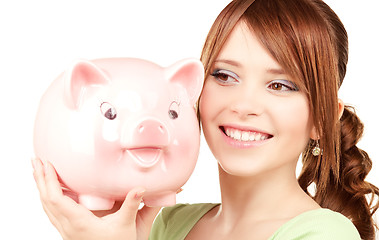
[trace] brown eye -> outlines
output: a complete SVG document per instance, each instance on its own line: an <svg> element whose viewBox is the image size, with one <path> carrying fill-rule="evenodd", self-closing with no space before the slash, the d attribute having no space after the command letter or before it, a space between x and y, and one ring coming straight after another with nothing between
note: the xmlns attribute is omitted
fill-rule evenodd
<svg viewBox="0 0 379 240"><path fill-rule="evenodd" d="M290 81L286 80L277 80L270 82L267 87L271 90L279 92L294 91L299 91L299 89L296 85L296 84Z"/></svg>
<svg viewBox="0 0 379 240"><path fill-rule="evenodd" d="M282 84L278 83L274 83L274 85L273 83L271 88L274 90L279 90L277 91L282 90L283 86Z"/></svg>
<svg viewBox="0 0 379 240"><path fill-rule="evenodd" d="M115 108L110 104L106 102L103 102L100 107L100 109L102 113L104 116L105 117L110 120L114 120L117 116L117 112Z"/></svg>
<svg viewBox="0 0 379 240"><path fill-rule="evenodd" d="M239 83L239 79L238 75L233 72L227 70L217 69L216 69L209 75L213 76L218 83L225 86L230 85L238 84Z"/></svg>
<svg viewBox="0 0 379 240"><path fill-rule="evenodd" d="M178 118L179 114L179 103L178 103L175 101L171 103L169 109L168 114L171 119L173 119L173 120Z"/></svg>
<svg viewBox="0 0 379 240"><path fill-rule="evenodd" d="M219 73L217 77L222 81L227 81L229 77L227 74Z"/></svg>

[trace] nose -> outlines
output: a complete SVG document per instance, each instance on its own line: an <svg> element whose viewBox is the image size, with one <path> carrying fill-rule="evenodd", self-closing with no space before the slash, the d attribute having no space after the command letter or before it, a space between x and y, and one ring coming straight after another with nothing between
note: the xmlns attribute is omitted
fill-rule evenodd
<svg viewBox="0 0 379 240"><path fill-rule="evenodd" d="M264 101L262 94L254 87L249 86L251 87L248 87L240 88L240 91L236 92L231 97L233 98L231 103L230 106L230 110L234 113L238 115L243 118L247 117L256 116L260 115L262 113L265 99Z"/></svg>
<svg viewBox="0 0 379 240"><path fill-rule="evenodd" d="M132 139L132 144L136 146L162 147L167 146L169 143L169 135L167 129L164 124L160 121L156 119L146 119L144 120L138 124L134 131Z"/></svg>

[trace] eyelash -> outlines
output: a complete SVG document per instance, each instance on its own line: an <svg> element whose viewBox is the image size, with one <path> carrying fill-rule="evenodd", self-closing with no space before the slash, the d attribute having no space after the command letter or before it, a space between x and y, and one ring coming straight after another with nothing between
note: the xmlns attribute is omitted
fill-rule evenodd
<svg viewBox="0 0 379 240"><path fill-rule="evenodd" d="M230 71L219 69L215 69L211 74L220 84L225 85L234 84L239 82L239 78L238 78L237 74L234 73ZM269 88L274 91L299 91L299 88L293 82L286 80L275 80L270 82L267 86ZM286 90L277 90L273 88L276 83L280 88L286 88ZM222 76L227 78L227 80L222 80ZM229 80L230 78L234 80Z"/></svg>
<svg viewBox="0 0 379 240"><path fill-rule="evenodd" d="M239 81L238 76L232 72L230 71L218 69L215 69L210 75L214 77L220 84L225 85L236 83L240 82ZM222 77L227 77L227 80L222 80ZM231 79L233 80L230 80Z"/></svg>
<svg viewBox="0 0 379 240"><path fill-rule="evenodd" d="M271 82L266 86L269 88L274 91L299 91L299 88L293 82L286 80L275 80ZM281 88L285 88L288 90L278 90L273 88L273 87L276 83Z"/></svg>
<svg viewBox="0 0 379 240"><path fill-rule="evenodd" d="M219 83L223 85L227 85L234 84L239 82L239 76L234 73L228 70L216 69L210 75L214 77ZM273 80L266 86L273 91L299 91L299 88L293 82L286 80ZM274 85L276 85L281 88L280 90L276 89L274 89ZM226 76L227 80L222 80L223 76L225 78ZM287 88L284 90L282 90L282 88Z"/></svg>

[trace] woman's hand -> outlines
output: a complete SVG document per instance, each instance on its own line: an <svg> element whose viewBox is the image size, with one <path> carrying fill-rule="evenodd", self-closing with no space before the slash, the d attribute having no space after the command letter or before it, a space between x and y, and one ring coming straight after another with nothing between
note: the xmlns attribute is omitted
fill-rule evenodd
<svg viewBox="0 0 379 240"><path fill-rule="evenodd" d="M64 240L78 240L89 239L93 240L122 239L133 239L144 240L148 239L150 230L155 217L161 208L157 207L150 207L144 206L141 210L138 209L145 192L144 188L133 188L127 195L123 203L115 204L115 208L108 212L92 212L77 203L71 198L63 194L61 186L54 168L50 163L43 164L39 159L32 159L34 171L33 175L40 193L41 202L46 213L52 223L57 228Z"/></svg>

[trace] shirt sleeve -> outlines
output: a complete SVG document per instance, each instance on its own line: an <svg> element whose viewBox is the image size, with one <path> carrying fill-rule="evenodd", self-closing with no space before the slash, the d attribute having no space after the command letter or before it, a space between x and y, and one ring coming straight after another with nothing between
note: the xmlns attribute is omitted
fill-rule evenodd
<svg viewBox="0 0 379 240"><path fill-rule="evenodd" d="M149 240L156 240L163 239L162 236L162 235L164 231L164 222L161 213L159 213L154 222L149 236Z"/></svg>
<svg viewBox="0 0 379 240"><path fill-rule="evenodd" d="M173 210L173 208L169 207L165 207L167 208L163 208L156 218L154 222L149 236L149 240L160 240L165 239L165 234L169 217L167 216L171 215L171 213Z"/></svg>
<svg viewBox="0 0 379 240"><path fill-rule="evenodd" d="M149 240L171 240L184 239L188 233L201 217L207 212L218 204L205 203L203 204L178 204L172 207L163 208L156 218L154 222L150 233Z"/></svg>
<svg viewBox="0 0 379 240"><path fill-rule="evenodd" d="M154 222L149 236L149 240L157 240L176 239L180 239L181 235L185 234L187 226L186 216L188 216L187 212L191 207L191 205L185 204L178 204L172 207L167 207L163 208L156 218Z"/></svg>

